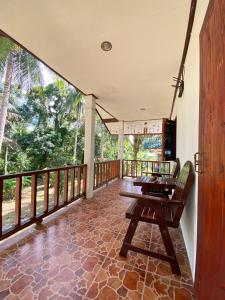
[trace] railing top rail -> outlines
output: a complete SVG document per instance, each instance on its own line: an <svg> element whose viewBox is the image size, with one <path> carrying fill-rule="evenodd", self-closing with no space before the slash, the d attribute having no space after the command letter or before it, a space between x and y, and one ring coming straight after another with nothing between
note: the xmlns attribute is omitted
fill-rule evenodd
<svg viewBox="0 0 225 300"><path fill-rule="evenodd" d="M99 162L95 162L95 164L100 164L107 163L121 161L117 159L118 160L110 160Z"/></svg>
<svg viewBox="0 0 225 300"><path fill-rule="evenodd" d="M123 161L131 161L142 162L146 162L161 163L170 164L170 161L162 161L148 160L141 160L127 159L123 159Z"/></svg>
<svg viewBox="0 0 225 300"><path fill-rule="evenodd" d="M25 176L31 176L36 174L40 174L49 173L49 172L65 170L75 168L81 167L85 167L88 165L84 164L80 164L82 165L71 165L62 167L52 168L40 170L31 171L18 173L4 175L0 175L0 180L9 179L18 178L16 177Z"/></svg>

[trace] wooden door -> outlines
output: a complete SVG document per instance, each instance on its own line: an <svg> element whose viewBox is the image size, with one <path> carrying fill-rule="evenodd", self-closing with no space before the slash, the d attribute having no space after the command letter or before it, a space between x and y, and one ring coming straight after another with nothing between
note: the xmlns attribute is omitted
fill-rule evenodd
<svg viewBox="0 0 225 300"><path fill-rule="evenodd" d="M224 53L225 45L225 0L214 0L210 2L200 35L200 108L199 141L200 163L201 174L199 174L198 215L197 259L196 266L196 270L195 287L197 300L225 300L225 179L224 175L225 163L225 79L225 58Z"/></svg>

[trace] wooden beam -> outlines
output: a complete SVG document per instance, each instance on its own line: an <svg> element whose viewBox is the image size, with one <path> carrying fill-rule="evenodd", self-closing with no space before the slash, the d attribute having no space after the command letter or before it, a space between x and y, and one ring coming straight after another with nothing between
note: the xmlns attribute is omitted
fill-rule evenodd
<svg viewBox="0 0 225 300"><path fill-rule="evenodd" d="M111 134L111 133L106 124L107 123L104 123L102 118L100 114L96 108L96 112L104 125L105 125L105 127L109 134Z"/></svg>
<svg viewBox="0 0 225 300"><path fill-rule="evenodd" d="M102 119L102 122L105 123L110 123L117 122L119 121L115 118L105 118L107 119Z"/></svg>
<svg viewBox="0 0 225 300"><path fill-rule="evenodd" d="M181 80L182 74L183 74L184 66L187 54L191 36L193 25L195 13L196 10L197 0L192 0L190 9L188 25L186 35L184 47L179 72L177 77L178 81ZM177 94L178 90L178 84L175 88L174 93L170 115L170 120L172 117L172 115L175 104Z"/></svg>

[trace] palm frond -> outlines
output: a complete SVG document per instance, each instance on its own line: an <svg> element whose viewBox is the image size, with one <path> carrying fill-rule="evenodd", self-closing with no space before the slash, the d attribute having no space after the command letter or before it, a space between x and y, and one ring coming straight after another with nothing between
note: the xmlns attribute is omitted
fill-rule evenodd
<svg viewBox="0 0 225 300"><path fill-rule="evenodd" d="M4 75L5 69L6 64L9 52L13 50L14 44L11 40L5 37L1 36L0 37L0 76L1 80L3 76Z"/></svg>
<svg viewBox="0 0 225 300"><path fill-rule="evenodd" d="M13 58L13 82L16 83L20 84L22 88L26 90L30 90L33 86L38 85L42 85L44 82L40 62L29 53L24 50L25 49L19 49L21 50L15 52Z"/></svg>

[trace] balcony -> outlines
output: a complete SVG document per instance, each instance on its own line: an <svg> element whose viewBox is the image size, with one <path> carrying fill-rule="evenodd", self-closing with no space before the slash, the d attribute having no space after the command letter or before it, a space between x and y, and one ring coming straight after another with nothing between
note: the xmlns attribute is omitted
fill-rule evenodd
<svg viewBox="0 0 225 300"><path fill-rule="evenodd" d="M51 208L46 181L44 187L44 201L47 210L40 212L34 219L35 215L31 208L32 217L27 222L27 226L36 221L38 223L2 242L1 247L1 286L0 299L7 299L8 295L20 299L174 299L192 299L192 277L181 231L174 230L170 231L177 254L182 273L181 277L172 274L168 263L129 251L126 260L118 255L129 222L125 217L125 212L132 200L118 195L120 190L140 192L138 187L134 187L131 179L127 178L118 180L118 161L113 162L95 164L95 187L104 185L95 191L92 199L77 200L84 195L80 187L85 180L85 171L85 167L69 167L65 169L44 171L45 178L49 178L52 172L56 174L64 173L64 194L62 202L57 202L57 196L53 197L55 205ZM155 225L141 223L135 235L134 244L143 248L165 252L160 236L160 233ZM16 224L4 234L9 235L26 226L26 222L18 218L18 205L16 205L15 216ZM33 179L31 191L31 200L37 199L34 193L37 173L29 174ZM56 175L55 184L55 195L59 195L58 191L60 175ZM16 192L22 188L17 186ZM21 174L16 178L22 178ZM75 203L69 203L76 199Z"/></svg>
<svg viewBox="0 0 225 300"><path fill-rule="evenodd" d="M221 0L159 1L63 1L4 1L0 1L0 42L4 40L0 57L0 168L5 175L0 177L0 299L13 300L89 300L93 299L106 300L225 300L225 268L224 141L224 77L225 71L224 30L225 2ZM77 93L70 97L65 91L55 98L55 85L51 87L53 97L49 97L48 78L51 72L62 78ZM184 181L166 180L173 172L172 162L178 158L182 167L187 161L192 170L186 191ZM37 74L31 70L33 58L43 70L45 84L40 83L40 97L30 91ZM135 184L142 184L143 190L133 184L135 177L148 176L154 172L153 178L143 178ZM131 239L139 219L159 224L161 232L156 225L140 222L131 244ZM164 197L159 200L149 196L150 192L159 193ZM113 136L110 143L106 142L106 130ZM131 221L124 217L131 200L134 204L126 215ZM80 109L73 99L81 101L84 108ZM167 229L168 225L181 225L178 229ZM138 192L140 195L129 195L121 191ZM7 174L18 171L29 170L25 173ZM54 166L58 168L36 170ZM104 159L116 159L107 163ZM179 192L172 193L175 186ZM103 122L106 129L100 130ZM141 154L140 147L147 152ZM24 142L24 128L27 138ZM158 180L159 175L167 177ZM66 143L62 139L65 133ZM178 207L175 212L173 205ZM120 253L122 242L124 246ZM58 114L59 109L63 118Z"/></svg>

